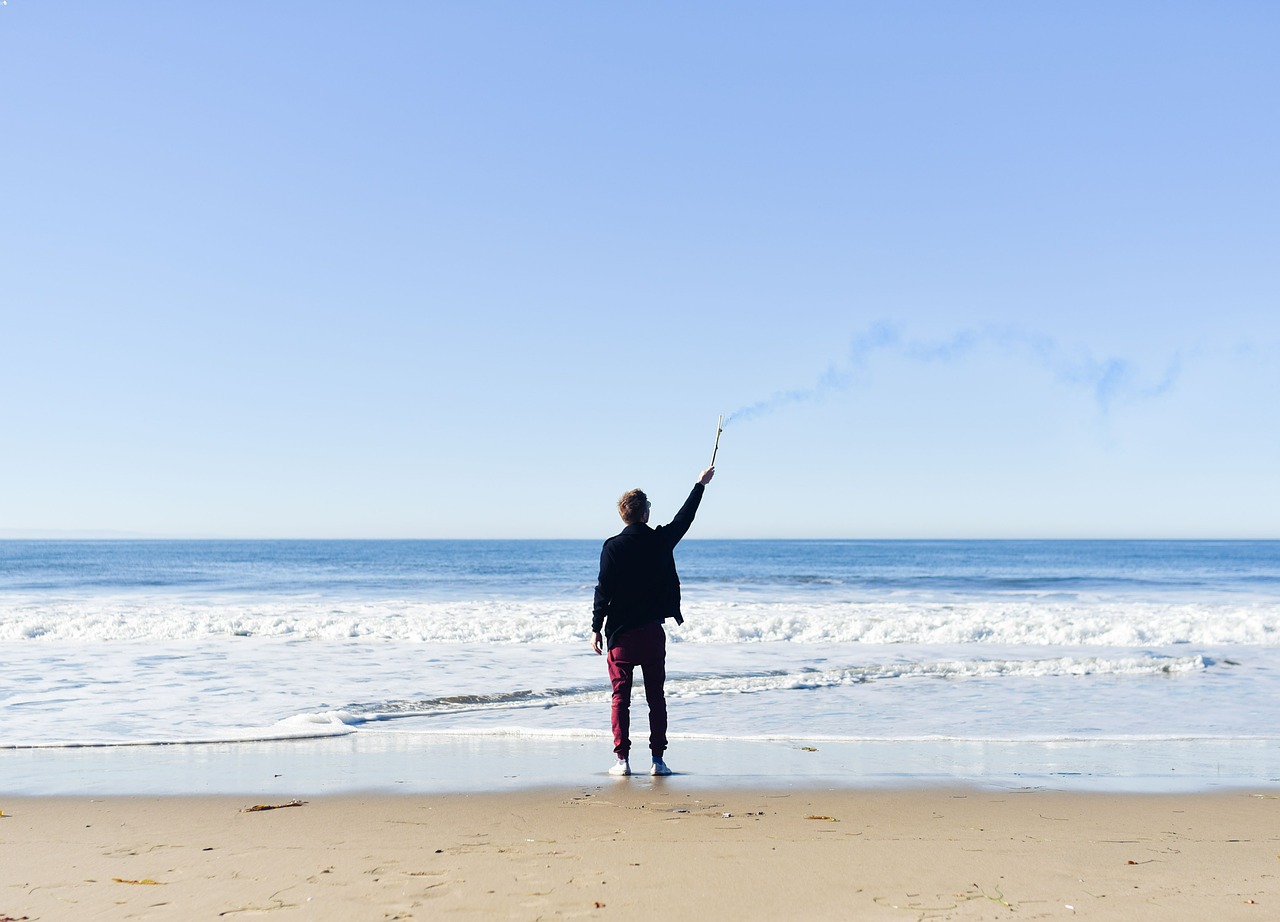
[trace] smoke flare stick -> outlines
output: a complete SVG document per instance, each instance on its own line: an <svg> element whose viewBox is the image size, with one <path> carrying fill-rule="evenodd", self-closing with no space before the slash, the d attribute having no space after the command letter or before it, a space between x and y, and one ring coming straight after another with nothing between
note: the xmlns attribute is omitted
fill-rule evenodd
<svg viewBox="0 0 1280 922"><path fill-rule="evenodd" d="M724 416L720 415L718 419L714 448L710 466L714 467L720 435L723 430Z"/></svg>

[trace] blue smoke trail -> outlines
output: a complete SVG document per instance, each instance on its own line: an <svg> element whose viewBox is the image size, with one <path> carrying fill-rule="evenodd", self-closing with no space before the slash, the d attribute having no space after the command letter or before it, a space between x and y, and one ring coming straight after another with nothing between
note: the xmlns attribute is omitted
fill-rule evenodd
<svg viewBox="0 0 1280 922"><path fill-rule="evenodd" d="M853 339L844 360L825 369L811 386L779 391L767 398L742 406L726 416L725 423L749 421L793 405L803 404L869 382L872 362L881 355L894 355L917 363L950 365L962 361L981 348L993 348L1008 356L1027 359L1064 385L1090 390L1101 416L1106 417L1117 403L1154 399L1167 393L1176 383L1182 372L1182 357L1175 353L1161 378L1149 384L1132 361L1121 357L1095 358L1087 349L1067 350L1050 337L1012 329L964 330L944 339L934 341L904 337L895 326L879 322Z"/></svg>

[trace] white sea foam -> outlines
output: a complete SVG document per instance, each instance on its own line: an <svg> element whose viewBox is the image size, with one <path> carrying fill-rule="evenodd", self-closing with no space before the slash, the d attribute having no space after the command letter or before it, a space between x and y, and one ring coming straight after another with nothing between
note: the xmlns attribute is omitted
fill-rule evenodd
<svg viewBox="0 0 1280 922"><path fill-rule="evenodd" d="M498 645L415 644L364 639L336 641L251 637L168 642L132 641L93 645L55 642L5 644L6 668L0 676L0 703L7 719L0 731L0 748L273 740L338 735L380 727L501 732L512 727L570 732L607 725L609 687L601 658L589 654L586 644ZM688 647L670 654L667 693L688 728L714 726L728 738L766 734L884 737L938 735L938 721L945 716L949 734L990 734L988 711L1023 725L1014 712L1043 697L1049 701L1070 683L1081 703L1071 722L1046 734L1073 733L1086 723L1111 734L1142 727L1148 732L1205 733L1207 726L1189 726L1178 715L1150 709L1142 695L1151 679L1221 674L1212 687L1228 692L1240 670L1232 662L1195 652L1076 649L1035 656L1034 648L828 645L756 643ZM1268 676L1277 653L1252 658L1249 676ZM1254 723L1242 719L1216 728L1248 736ZM1141 682L1118 698L1106 683ZM1106 692L1094 703L1086 698L1095 685Z"/></svg>
<svg viewBox="0 0 1280 922"><path fill-rule="evenodd" d="M686 623L680 627L667 623L671 640L678 643L736 644L766 642L903 644L1008 644L1054 646L1280 645L1280 603L1040 602L986 600L962 603L898 602L694 602L685 605ZM562 600L445 602L383 601L343 604L307 599L238 602L130 597L86 600L6 600L0 604L0 641L53 641L108 642L132 640L170 641L229 636L279 637L320 640L377 639L414 642L510 644L583 642L588 635L590 613L586 600L571 605Z"/></svg>
<svg viewBox="0 0 1280 922"><path fill-rule="evenodd" d="M282 706L305 699L309 687L298 680L308 663L339 675L312 681L311 695L345 686L349 692L370 685L361 672L379 660L395 679L379 681L382 689L413 681L412 653L396 648L322 644L319 659L302 652L308 646L275 641L253 655L223 662L240 681L223 679L210 694L205 657L193 656L192 648L146 649L129 662L114 662L114 675L100 676L110 658L95 657L83 667L98 673L105 684L70 691L62 685L41 696L37 688L11 700L13 725L0 748L71 748L310 739L342 735L389 722L421 731L424 718L435 725L444 718L451 732L541 731L561 735L595 731L575 723L585 714L592 725L608 710L609 686L603 674L578 684L515 690L506 688L518 662L524 662L526 679L549 678L559 653L545 649L532 661L509 647L507 656L492 657L454 670L451 693L433 697L387 698L287 716L269 725L251 725L259 711L223 711L239 700L276 699ZM676 707L725 696L761 698L760 703L731 706L737 720L718 720L727 730L706 738L877 738L819 731L823 724L767 734L744 731L779 706L786 713L788 692L844 689L914 680L988 680L990 694L1001 694L1006 682L1088 676L1177 676L1202 672L1216 664L1201 656L1177 657L1148 653L1093 657L904 659L822 668L792 666L764 671L727 671L735 656L711 664L719 670L671 674L667 682L667 697ZM90 735L72 739L22 736L22 706L36 706L36 718L78 700L88 707L113 714L114 736ZM161 686L153 695L137 687L121 695L126 673L145 665ZM205 723L178 722L184 699L206 703ZM569 725L539 728L528 724L553 710ZM277 682L269 696L261 686L271 674ZM903 726L910 726L909 715L899 714ZM231 724L216 726L219 714ZM68 657L58 653L64 668Z"/></svg>
<svg viewBox="0 0 1280 922"><path fill-rule="evenodd" d="M762 674L693 676L669 676L666 685L667 698L679 700L712 695L751 694L791 690L812 690L880 681L927 678L942 679L1077 676L1128 676L1173 675L1206 669L1204 656L1168 657L1153 654L1115 657L1061 657L1027 660L955 660L856 665L832 669L777 670ZM550 707L608 700L610 692L604 683L594 686L470 694L428 699L399 700L360 705L312 716L313 722L351 724L446 713L454 714L484 711L505 711L531 707Z"/></svg>
<svg viewBox="0 0 1280 922"><path fill-rule="evenodd" d="M186 737L178 736L161 736L150 738L58 740L20 739L0 743L0 750L35 749L82 749L145 746L200 745L234 743L277 742L292 740L322 739L354 733L353 728L309 715L302 715L298 718L284 721L270 727L228 728L203 736Z"/></svg>

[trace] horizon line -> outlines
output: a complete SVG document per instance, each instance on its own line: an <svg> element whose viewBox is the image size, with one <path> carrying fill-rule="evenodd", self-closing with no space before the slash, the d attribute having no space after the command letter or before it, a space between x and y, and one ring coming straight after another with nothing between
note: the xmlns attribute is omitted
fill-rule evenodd
<svg viewBox="0 0 1280 922"><path fill-rule="evenodd" d="M599 541L610 536L550 536L534 537L493 536L375 537L329 536L325 537L269 536L183 535L137 532L81 530L32 530L10 529L0 531L0 541L78 541L271 542L327 542L497 541ZM838 536L688 536L683 541L836 541L859 542L972 542L982 541L1003 542L1057 541L1198 542L1227 541L1234 542L1280 542L1280 536L1158 536L1146 535L1100 536L914 536L910 537Z"/></svg>

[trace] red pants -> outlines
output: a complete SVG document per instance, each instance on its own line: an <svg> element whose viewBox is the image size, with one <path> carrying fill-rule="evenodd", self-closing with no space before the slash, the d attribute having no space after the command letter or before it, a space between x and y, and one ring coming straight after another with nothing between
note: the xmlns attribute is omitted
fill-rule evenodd
<svg viewBox="0 0 1280 922"><path fill-rule="evenodd" d="M667 746L667 715L664 692L665 670L665 633L659 621L624 632L613 638L607 657L609 673L612 685L612 729L615 743L614 750L619 758L628 758L630 749L630 707L634 667L640 666L649 710L650 750L655 758L661 757Z"/></svg>

